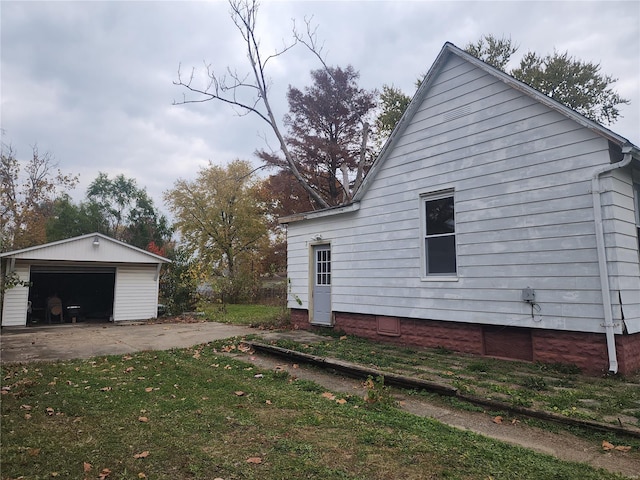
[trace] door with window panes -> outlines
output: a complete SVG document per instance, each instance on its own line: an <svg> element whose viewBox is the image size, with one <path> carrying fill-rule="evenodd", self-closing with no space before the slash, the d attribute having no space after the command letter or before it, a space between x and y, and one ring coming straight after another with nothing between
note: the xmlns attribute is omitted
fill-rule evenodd
<svg viewBox="0 0 640 480"><path fill-rule="evenodd" d="M329 245L315 245L313 248L314 268L313 291L313 309L311 322L314 324L325 325L331 325L331 251Z"/></svg>

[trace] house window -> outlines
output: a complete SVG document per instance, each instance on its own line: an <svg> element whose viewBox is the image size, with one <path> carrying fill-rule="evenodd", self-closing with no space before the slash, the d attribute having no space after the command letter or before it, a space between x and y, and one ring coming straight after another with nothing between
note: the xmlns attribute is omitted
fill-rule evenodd
<svg viewBox="0 0 640 480"><path fill-rule="evenodd" d="M326 249L316 249L316 286L326 286L331 285L331 252L328 248Z"/></svg>
<svg viewBox="0 0 640 480"><path fill-rule="evenodd" d="M443 275L456 275L457 271L456 264L456 249L454 203L453 191L446 191L422 196L423 222L425 272L426 276Z"/></svg>

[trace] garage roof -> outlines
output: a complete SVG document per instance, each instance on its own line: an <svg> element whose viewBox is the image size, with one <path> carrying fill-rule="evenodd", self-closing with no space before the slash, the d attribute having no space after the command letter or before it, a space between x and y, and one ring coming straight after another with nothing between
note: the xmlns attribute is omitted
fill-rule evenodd
<svg viewBox="0 0 640 480"><path fill-rule="evenodd" d="M76 237L0 254L0 258L65 261L75 261L109 263L129 263L148 264L169 263L170 259L154 254L99 233L93 233Z"/></svg>

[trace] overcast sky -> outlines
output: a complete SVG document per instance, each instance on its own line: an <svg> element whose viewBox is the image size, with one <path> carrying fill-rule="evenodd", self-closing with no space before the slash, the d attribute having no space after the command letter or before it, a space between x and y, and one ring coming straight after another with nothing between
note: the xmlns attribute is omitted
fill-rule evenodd
<svg viewBox="0 0 640 480"><path fill-rule="evenodd" d="M2 141L13 146L20 158L28 158L36 141L41 152L50 150L64 172L80 174L81 184L71 193L75 200L83 199L87 186L101 171L113 176L120 173L133 178L150 193L158 207L166 211L161 195L179 178L193 179L198 169L209 161L223 165L239 157L258 164L253 151L276 145L267 125L254 117L238 117L230 107L217 103L174 105L187 92L175 85L179 63L184 71L202 69L204 61L221 73L228 65L241 72L248 71L243 43L229 16L229 5L222 1L11 2L1 0L1 115ZM621 108L623 118L609 128L640 145L640 1L524 2L394 1L264 1L259 12L258 29L264 51L268 54L291 37L292 18L301 26L305 16L312 16L329 65L352 66L360 72L360 86L371 89L393 84L412 95L416 78L427 71L447 40L462 48L484 34L510 36L522 48L516 58L530 49L541 54L567 50L579 59L600 62L602 71L619 79L614 87L632 103ZM285 96L288 84L301 88L309 84L309 71L321 65L301 46L270 64L271 96L278 120L288 111Z"/></svg>

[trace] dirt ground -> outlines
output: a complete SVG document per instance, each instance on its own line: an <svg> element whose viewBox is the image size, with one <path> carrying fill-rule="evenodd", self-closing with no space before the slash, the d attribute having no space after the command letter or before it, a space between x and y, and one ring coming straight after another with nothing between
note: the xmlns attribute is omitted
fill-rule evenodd
<svg viewBox="0 0 640 480"><path fill-rule="evenodd" d="M556 457L563 460L584 463L613 472L619 473L633 479L640 479L640 451L623 452L615 450L604 451L600 440L589 441L564 432L555 433L523 424L515 419L504 419L502 423L496 423L493 416L483 413L452 409L437 405L419 397L406 395L393 390L393 395L402 409L413 414L434 419L458 429L472 431L502 441ZM312 381L321 385L331 391L364 396L366 390L361 380L346 377L302 364L287 363L284 359L269 355L254 352L243 354L233 354L235 358L254 364L259 369L284 369L293 377Z"/></svg>

